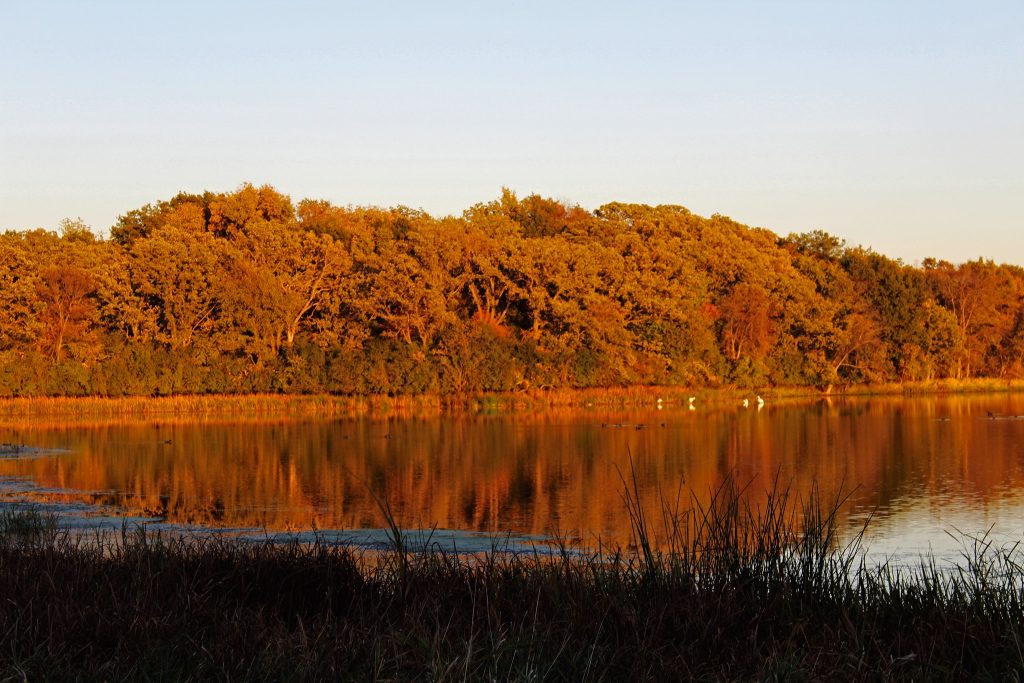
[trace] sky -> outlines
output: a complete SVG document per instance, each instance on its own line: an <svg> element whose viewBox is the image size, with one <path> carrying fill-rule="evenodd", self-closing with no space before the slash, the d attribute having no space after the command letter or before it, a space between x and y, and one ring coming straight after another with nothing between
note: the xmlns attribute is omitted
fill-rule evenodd
<svg viewBox="0 0 1024 683"><path fill-rule="evenodd" d="M534 192L592 209L611 201L682 205L701 215L718 213L783 234L819 229L913 264L929 256L958 262L983 257L1024 266L1024 1L959 1L570 2L80 2L0 0L0 229L57 228L62 218L80 218L102 234L122 213L183 191L230 191L245 182L271 185L295 199L319 197L343 205L406 205L444 216L496 198L505 186L522 196Z"/></svg>

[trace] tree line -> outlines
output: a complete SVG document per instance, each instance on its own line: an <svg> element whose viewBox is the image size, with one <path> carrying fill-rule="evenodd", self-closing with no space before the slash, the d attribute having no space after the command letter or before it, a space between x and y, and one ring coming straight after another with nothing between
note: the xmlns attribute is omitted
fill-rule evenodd
<svg viewBox="0 0 1024 683"><path fill-rule="evenodd" d="M147 395L262 392L372 394L413 394L638 385L724 386L804 385L825 388L857 383L1024 376L1024 269L980 259L956 265L928 258L917 268L818 231L784 237L721 216L701 217L680 206L610 203L592 211L533 195L521 199L506 189L496 201L474 205L457 217L437 218L410 208L344 207L309 198L296 203L273 188L244 185L234 192L179 195L124 213L103 240L78 221L64 221L59 231L8 231L0 239L0 396Z"/></svg>

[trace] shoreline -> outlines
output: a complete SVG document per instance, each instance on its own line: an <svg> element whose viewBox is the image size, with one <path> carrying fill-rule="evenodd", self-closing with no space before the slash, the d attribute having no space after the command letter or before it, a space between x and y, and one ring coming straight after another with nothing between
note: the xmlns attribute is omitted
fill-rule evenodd
<svg viewBox="0 0 1024 683"><path fill-rule="evenodd" d="M555 408L685 406L691 396L696 398L695 405L718 405L760 395L767 400L815 400L878 396L938 396L964 394L991 394L1024 392L1024 380L979 378L968 380L948 380L851 386L825 391L806 386L766 387L750 389L731 387L701 388L691 387L640 386L591 389L565 389L533 390L509 393L478 393L463 395L373 395L361 396L318 394L215 394L170 396L106 397L99 396L11 398L0 398L0 419L43 417L248 417L327 418L369 415L426 415L453 412L515 412Z"/></svg>

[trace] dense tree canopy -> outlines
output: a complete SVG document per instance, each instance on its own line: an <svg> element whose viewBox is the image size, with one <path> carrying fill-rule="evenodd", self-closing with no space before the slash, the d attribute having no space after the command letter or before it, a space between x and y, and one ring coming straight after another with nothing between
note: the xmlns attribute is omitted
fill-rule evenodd
<svg viewBox="0 0 1024 683"><path fill-rule="evenodd" d="M475 205L458 217L435 218L410 208L341 207L308 198L296 204L272 188L246 185L231 193L184 194L127 212L110 230L110 239L98 239L79 221L65 221L58 231L8 232L0 236L0 394L10 396L252 392L437 393L648 384L701 386L786 384L822 387L855 383L1024 375L1024 269L981 260L956 265L927 259L918 269L819 232L783 237L720 216L698 217L682 207L611 203L591 212L534 195L521 200L506 189L497 201Z"/></svg>

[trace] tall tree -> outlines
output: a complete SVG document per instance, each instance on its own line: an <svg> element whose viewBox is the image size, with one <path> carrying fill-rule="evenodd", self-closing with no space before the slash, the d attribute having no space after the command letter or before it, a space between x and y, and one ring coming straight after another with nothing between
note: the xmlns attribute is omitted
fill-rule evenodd
<svg viewBox="0 0 1024 683"><path fill-rule="evenodd" d="M44 268L35 289L42 304L41 318L42 324L42 333L39 339L39 349L55 362L61 361L68 345L82 341L89 329L95 307L92 297L96 290L96 282L90 274L77 266L64 263Z"/></svg>
<svg viewBox="0 0 1024 683"><path fill-rule="evenodd" d="M225 249L222 242L208 233L176 225L165 225L159 230L133 244L129 265L135 290L144 298L148 307L155 312L159 328L157 338L175 349L189 348L199 337L208 337L214 330L224 295Z"/></svg>
<svg viewBox="0 0 1024 683"><path fill-rule="evenodd" d="M276 223L257 221L248 223L245 235L237 237L227 252L227 286L224 291L224 300L234 321L253 355L264 360L276 356L283 347L291 347L302 329L313 331L309 321L316 315L332 317L338 308L335 295L342 275L352 266L347 252L328 235L321 235Z"/></svg>
<svg viewBox="0 0 1024 683"><path fill-rule="evenodd" d="M983 368L990 354L996 352L1002 340L1011 330L1016 312L1017 294L1014 281L990 261L976 260L956 266L944 261L926 261L925 270L939 301L953 313L957 323L959 344L954 375L958 377L970 377L978 368Z"/></svg>
<svg viewBox="0 0 1024 683"><path fill-rule="evenodd" d="M724 352L729 359L735 361L745 355L755 359L763 358L767 353L771 344L774 331L772 320L771 302L765 289L746 283L739 283L719 302L718 307L722 323L721 338Z"/></svg>

